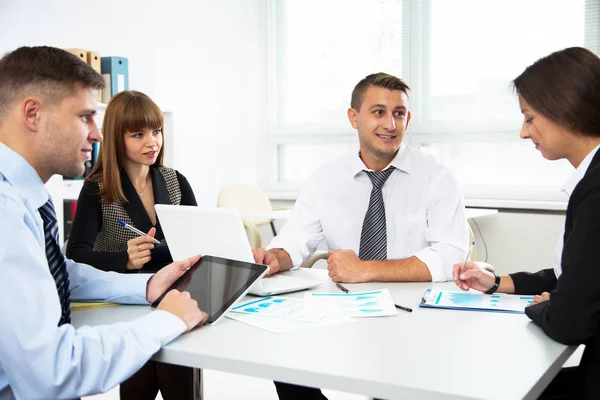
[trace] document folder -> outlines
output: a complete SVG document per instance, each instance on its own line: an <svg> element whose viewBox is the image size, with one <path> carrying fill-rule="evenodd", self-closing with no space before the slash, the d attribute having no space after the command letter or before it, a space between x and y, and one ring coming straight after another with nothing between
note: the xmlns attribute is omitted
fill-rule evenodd
<svg viewBox="0 0 600 400"><path fill-rule="evenodd" d="M121 91L129 89L128 72L128 59L123 57L116 57L113 56L109 57L101 57L101 71L102 75L109 75L110 79L110 98Z"/></svg>
<svg viewBox="0 0 600 400"><path fill-rule="evenodd" d="M529 296L502 294L487 295L476 291L446 291L429 288L425 293L419 307L478 311L517 313L524 313L525 308L533 302L533 296Z"/></svg>
<svg viewBox="0 0 600 400"><path fill-rule="evenodd" d="M87 64L91 66L96 72L101 73L101 68L100 55L98 52L88 51L87 50L86 57ZM100 89L98 92L98 96L97 101L101 102L102 100L102 93Z"/></svg>
<svg viewBox="0 0 600 400"><path fill-rule="evenodd" d="M64 50L69 52L69 53L73 54L82 60L82 61L87 63L87 51L83 49L73 48L64 49Z"/></svg>

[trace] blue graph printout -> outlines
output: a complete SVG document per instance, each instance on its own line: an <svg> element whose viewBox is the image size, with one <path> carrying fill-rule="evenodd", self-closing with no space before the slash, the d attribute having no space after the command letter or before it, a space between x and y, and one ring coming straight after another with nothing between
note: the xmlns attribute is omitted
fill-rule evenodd
<svg viewBox="0 0 600 400"><path fill-rule="evenodd" d="M475 291L464 292L460 291L451 291L435 290L430 288L426 291L420 304L421 307L457 309L467 310L518 313L524 313L524 309L533 302L533 296L498 294L488 295Z"/></svg>
<svg viewBox="0 0 600 400"><path fill-rule="evenodd" d="M395 307L392 299L387 289L382 289L373 291L350 293L305 293L304 300L304 309L307 314L332 316L341 317L374 317L396 315L397 311Z"/></svg>

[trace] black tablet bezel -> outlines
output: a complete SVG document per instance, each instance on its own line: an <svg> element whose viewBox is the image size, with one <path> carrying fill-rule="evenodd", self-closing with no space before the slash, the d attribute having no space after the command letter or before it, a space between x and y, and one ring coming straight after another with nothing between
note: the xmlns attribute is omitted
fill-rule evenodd
<svg viewBox="0 0 600 400"><path fill-rule="evenodd" d="M199 261L192 266L176 281L150 305L152 308L156 308L168 292L173 289L177 289L180 283L186 279L187 274L192 273L195 269L200 267L205 262L210 262L220 264L224 267L244 268L249 269L257 274L251 279L231 297L228 301L224 303L223 307L213 314L209 316L207 323L211 323L219 319L240 297L242 295L249 290L252 285L259 279L263 277L268 269L269 266L219 257L207 255L202 257ZM208 310L202 310L206 312Z"/></svg>

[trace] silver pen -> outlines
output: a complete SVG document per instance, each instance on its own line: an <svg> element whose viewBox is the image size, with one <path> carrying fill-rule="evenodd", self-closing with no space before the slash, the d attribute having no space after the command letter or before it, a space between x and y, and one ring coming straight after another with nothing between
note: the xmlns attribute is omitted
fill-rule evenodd
<svg viewBox="0 0 600 400"><path fill-rule="evenodd" d="M145 233L134 227L128 224L121 220L117 219L117 222L123 227L141 236L148 236L147 233ZM162 243L156 239L154 239L154 244L159 245Z"/></svg>

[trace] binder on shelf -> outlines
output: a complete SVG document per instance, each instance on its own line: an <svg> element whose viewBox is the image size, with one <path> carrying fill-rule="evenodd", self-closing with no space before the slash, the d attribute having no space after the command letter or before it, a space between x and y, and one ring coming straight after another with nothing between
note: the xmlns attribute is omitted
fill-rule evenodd
<svg viewBox="0 0 600 400"><path fill-rule="evenodd" d="M86 60L87 64L91 66L93 69L99 73L101 73L101 68L100 53L91 51L87 51L86 56Z"/></svg>
<svg viewBox="0 0 600 400"><path fill-rule="evenodd" d="M90 65L93 69L99 73L101 73L101 66L100 53L91 51L87 51L86 56L86 60L88 65ZM98 96L97 100L100 102L102 101L102 90L98 90Z"/></svg>
<svg viewBox="0 0 600 400"><path fill-rule="evenodd" d="M100 144L96 142L97 143L93 143L92 148L92 157L91 159L92 165L93 167L96 163L98 159Z"/></svg>
<svg viewBox="0 0 600 400"><path fill-rule="evenodd" d="M128 62L127 58L110 56L112 57L101 57L101 73L107 81L107 74L110 80L110 98L121 91L129 89L128 72ZM103 95L103 103L104 99L107 95Z"/></svg>
<svg viewBox="0 0 600 400"><path fill-rule="evenodd" d="M104 81L105 85L104 88L101 92L102 96L101 98L101 102L107 104L112 96L111 95L111 78L110 74L102 74L103 79L104 77Z"/></svg>
<svg viewBox="0 0 600 400"><path fill-rule="evenodd" d="M69 53L73 54L82 60L82 61L87 63L87 51L83 49L75 48L68 48L63 50L70 52Z"/></svg>

